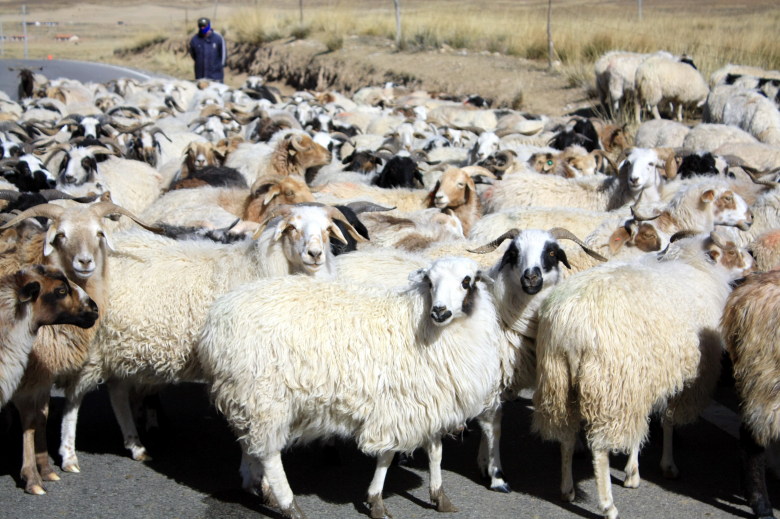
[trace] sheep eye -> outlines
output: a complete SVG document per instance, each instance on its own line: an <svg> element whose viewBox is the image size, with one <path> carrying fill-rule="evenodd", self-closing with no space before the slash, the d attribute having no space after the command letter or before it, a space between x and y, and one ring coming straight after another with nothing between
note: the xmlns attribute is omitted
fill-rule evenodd
<svg viewBox="0 0 780 519"><path fill-rule="evenodd" d="M547 160L546 163L547 166L551 166L553 165L553 161L551 160Z"/></svg>
<svg viewBox="0 0 780 519"><path fill-rule="evenodd" d="M462 281L462 287L467 290L470 288L471 282L471 278L468 276L466 276Z"/></svg>
<svg viewBox="0 0 780 519"><path fill-rule="evenodd" d="M55 235L55 240L64 240L65 238L65 234L61 232L60 232Z"/></svg>
<svg viewBox="0 0 780 519"><path fill-rule="evenodd" d="M430 287L428 288L432 288L432 283L429 277L427 275L424 278L424 282Z"/></svg>
<svg viewBox="0 0 780 519"><path fill-rule="evenodd" d="M291 198L293 197L295 193L292 191L286 191L285 194L286 197Z"/></svg>
<svg viewBox="0 0 780 519"><path fill-rule="evenodd" d="M67 291L65 287L59 287L55 292L58 297L63 297L67 295Z"/></svg>
<svg viewBox="0 0 780 519"><path fill-rule="evenodd" d="M457 187L462 188L463 188L465 184L463 182L459 182L458 184L457 182Z"/></svg>
<svg viewBox="0 0 780 519"><path fill-rule="evenodd" d="M729 203L732 202L733 198L731 195L725 195L724 198L725 201Z"/></svg>
<svg viewBox="0 0 780 519"><path fill-rule="evenodd" d="M552 250L547 254L551 257L555 257L556 254L555 251Z"/></svg>

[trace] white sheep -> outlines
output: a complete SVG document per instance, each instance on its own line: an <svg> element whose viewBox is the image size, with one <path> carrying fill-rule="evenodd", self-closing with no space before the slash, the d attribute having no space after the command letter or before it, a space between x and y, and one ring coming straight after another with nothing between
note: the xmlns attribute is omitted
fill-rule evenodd
<svg viewBox="0 0 780 519"><path fill-rule="evenodd" d="M426 445L431 465L430 494L439 511L454 511L441 485L441 436L461 426L468 419L497 404L500 373L499 332L494 306L476 262L461 258L447 258L409 275L413 285L403 293L293 277L249 283L218 299L212 306L196 350L217 407L224 414L255 469L252 475L243 474L245 487L262 483L265 495L269 490L285 517L304 517L293 496L281 464L281 451L292 443L337 435L355 438L361 451L378 457L376 472L367 492L373 518L388 515L381 497L384 479L395 452L409 452ZM290 325L299 314L308 316L305 326Z"/></svg>
<svg viewBox="0 0 780 519"><path fill-rule="evenodd" d="M680 122L661 119L653 119L643 122L638 128L634 138L634 142L637 147L648 148L660 147L677 148L682 147L687 135L691 131L690 127Z"/></svg>
<svg viewBox="0 0 780 519"><path fill-rule="evenodd" d="M76 420L81 399L103 379L108 380L114 411L123 433L125 447L130 450L134 459L146 459L147 454L139 439L129 408L127 389L130 384L154 385L182 380L198 380L199 372L192 350L200 326L211 302L220 295L243 283L257 278L301 273L317 277L330 277L336 275L328 237L346 241L333 219L344 219L339 210L314 204L303 204L295 206L282 206L258 238L228 245L202 241L179 241L132 232L119 233L113 238L117 253L109 257L110 268L117 273L110 287L110 306L103 316L87 361L76 375L77 381L66 393L66 407L63 420L60 452L64 470L79 471L75 447ZM348 232L359 242L364 239L347 223Z"/></svg>
<svg viewBox="0 0 780 519"><path fill-rule="evenodd" d="M772 100L767 99L764 95L754 91L742 89L729 90L730 94L721 113L713 113L713 109L710 110L710 116L712 121L736 126L748 132L761 142L775 146L780 146L780 113Z"/></svg>
<svg viewBox="0 0 780 519"><path fill-rule="evenodd" d="M621 164L617 178L603 175L595 175L569 179L556 176L527 172L512 175L496 183L482 193L482 199L487 213L518 206L566 207L600 211L617 209L628 204L634 204L641 195L643 202L659 201L662 184L661 170L665 167L665 163L654 149L635 148Z"/></svg>
<svg viewBox="0 0 780 519"><path fill-rule="evenodd" d="M663 101L673 102L677 107L676 119L682 121L682 107L689 105L702 106L706 100L709 90L707 83L695 67L689 63L664 56L655 55L647 58L636 69L635 81L637 94L635 105L637 122L640 122L641 107L646 106L656 120L661 118L657 106Z"/></svg>
<svg viewBox="0 0 780 519"><path fill-rule="evenodd" d="M660 259L652 254L637 262L610 262L569 277L552 290L540 307L537 340L537 389L534 395L533 427L545 438L561 442L562 475L561 492L564 500L571 501L574 497L572 458L577 432L584 421L587 441L592 452L601 514L610 519L619 516L612 498L609 469L609 451L631 452L626 469L626 486L633 487L639 485L638 450L647 437L649 416L655 411L663 411L665 436L662 465L665 475L674 476L677 472L671 457L671 425L693 421L707 403L719 374L722 345L719 330L719 320L733 280L742 276L752 263L748 254L712 238L693 237L676 242Z"/></svg>
<svg viewBox="0 0 780 519"><path fill-rule="evenodd" d="M757 518L774 518L765 480L765 450L780 438L780 424L777 411L779 404L776 387L780 374L780 364L778 354L780 339L777 326L780 292L780 271L775 270L748 276L743 284L734 289L726 302L721 321L723 337L734 368L735 385L739 396L742 422L739 439L743 493Z"/></svg>
<svg viewBox="0 0 780 519"><path fill-rule="evenodd" d="M758 143L757 139L745 131L735 126L716 123L701 123L690 129L683 141L681 147L686 149L698 151L703 150L714 152L722 146L727 144L746 143Z"/></svg>

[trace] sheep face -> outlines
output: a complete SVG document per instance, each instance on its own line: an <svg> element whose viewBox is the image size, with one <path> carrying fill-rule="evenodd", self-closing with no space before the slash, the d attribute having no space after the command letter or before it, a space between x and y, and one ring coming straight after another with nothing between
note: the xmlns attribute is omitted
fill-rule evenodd
<svg viewBox="0 0 780 519"><path fill-rule="evenodd" d="M475 261L464 258L444 258L435 261L429 267L417 270L409 275L410 282L420 284L429 290L430 296L430 318L435 326L445 326L455 320L470 315L473 311L478 287L477 282L490 280L480 269Z"/></svg>
<svg viewBox="0 0 780 519"><path fill-rule="evenodd" d="M294 207L289 215L285 216L276 224L274 235L274 241L284 238L283 243L283 250L290 264L300 266L301 269L310 274L315 274L326 266L330 238L333 237L343 243L347 243L346 239L325 210L321 207L304 205Z"/></svg>
<svg viewBox="0 0 780 519"><path fill-rule="evenodd" d="M20 157L12 170L6 170L3 174L4 178L9 182L15 185L21 191L38 191L44 189L53 189L56 185L56 180L39 159L33 155L29 154L25 154Z"/></svg>
<svg viewBox="0 0 780 519"><path fill-rule="evenodd" d="M280 205L292 205L305 202L314 202L314 197L306 183L301 179L289 176L275 179L260 179L253 190L244 213L243 219L259 223L262 222L269 210Z"/></svg>
<svg viewBox="0 0 780 519"><path fill-rule="evenodd" d="M729 189L723 188L716 189L709 189L702 193L700 199L701 205L707 205L711 204L713 211L715 225L735 226L743 231L747 231L753 223L753 216L752 212L743 198Z"/></svg>
<svg viewBox="0 0 780 519"><path fill-rule="evenodd" d="M500 143L500 139L494 132L485 132L480 134L476 142L470 151L470 163L475 164L484 160L494 152L497 151Z"/></svg>
<svg viewBox="0 0 780 519"><path fill-rule="evenodd" d="M208 165L221 165L218 154L214 145L209 142L198 142L196 141L189 144L185 149L182 164L182 177L191 172L201 169Z"/></svg>
<svg viewBox="0 0 780 519"><path fill-rule="evenodd" d="M716 240L712 236L704 242L705 252L710 259L724 268L731 273L733 279L738 279L744 277L753 271L754 261L750 253L745 249L739 247L732 241L726 240L721 237L715 236Z"/></svg>
<svg viewBox="0 0 780 519"><path fill-rule="evenodd" d="M93 181L97 170L97 161L92 152L87 148L76 147L63 157L59 170L58 177L63 184L80 185L89 181Z"/></svg>
<svg viewBox="0 0 780 519"><path fill-rule="evenodd" d="M441 209L448 208L456 208L468 204L471 198L476 195L476 191L474 183L470 176L463 170L456 168L452 168L444 172L444 173L430 194L432 206Z"/></svg>
<svg viewBox="0 0 780 519"><path fill-rule="evenodd" d="M98 307L82 288L68 281L60 269L39 265L15 273L15 279L18 289L18 299L20 304L31 304L34 321L33 325L35 329L43 325L62 324L69 324L84 328L88 328L94 325L98 317Z"/></svg>
<svg viewBox="0 0 780 519"><path fill-rule="evenodd" d="M310 136L303 134L292 134L288 137L290 145L287 152L291 160L304 169L328 164L331 160L331 154L326 148L315 142Z"/></svg>
<svg viewBox="0 0 780 519"><path fill-rule="evenodd" d="M632 195L636 196L642 192L646 188L660 184L660 170L664 167L664 163L660 159L654 150L642 148L635 148L623 162L619 165L619 173L626 183L629 191Z"/></svg>
<svg viewBox="0 0 780 519"><path fill-rule="evenodd" d="M541 291L546 286L556 285L561 278L559 263L563 263L567 268L571 268L565 253L558 243L548 231L530 229L522 232L514 239L505 252L500 264L499 272L507 267L510 278L515 285L519 285L526 294L533 295Z"/></svg>
<svg viewBox="0 0 780 519"><path fill-rule="evenodd" d="M85 280L89 278L97 271L103 268L106 248L110 248L110 243L99 219L94 217L87 211L80 211L76 208L71 211L67 211L59 218L52 222L46 234L43 252L45 257L51 258L53 264L61 268L70 278Z"/></svg>
<svg viewBox="0 0 780 519"><path fill-rule="evenodd" d="M528 163L536 172L548 174L552 173L557 169L556 165L558 159L557 155L548 152L544 153L540 152L539 153L535 153L529 158Z"/></svg>

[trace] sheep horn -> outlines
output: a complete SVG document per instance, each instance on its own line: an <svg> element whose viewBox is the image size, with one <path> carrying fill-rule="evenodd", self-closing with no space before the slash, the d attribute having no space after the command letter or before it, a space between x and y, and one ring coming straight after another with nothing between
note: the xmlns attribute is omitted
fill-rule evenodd
<svg viewBox="0 0 780 519"><path fill-rule="evenodd" d="M203 117L198 117L194 119L188 124L188 127L192 127L194 126L196 127L205 123L207 118Z"/></svg>
<svg viewBox="0 0 780 519"><path fill-rule="evenodd" d="M108 148L103 146L91 145L86 148L89 152L96 155L99 154L112 155L116 155L117 152Z"/></svg>
<svg viewBox="0 0 780 519"><path fill-rule="evenodd" d="M75 201L81 203L88 203L93 202L98 199L100 195L93 193L89 195L80 197L75 197L72 195L56 189L47 189L45 190L40 190L38 193L46 199L47 201L58 200L62 199Z"/></svg>
<svg viewBox="0 0 780 519"><path fill-rule="evenodd" d="M161 228L147 224L141 220L132 213L126 209L111 202L102 201L91 206L90 209L93 214L98 217L108 217L115 214L123 215L128 217L142 227L156 234L161 234L164 232Z"/></svg>
<svg viewBox="0 0 780 519"><path fill-rule="evenodd" d="M743 165L741 167L751 179L755 184L768 186L773 188L778 186L780 183L773 181L760 178L761 172L751 167Z"/></svg>
<svg viewBox="0 0 780 519"><path fill-rule="evenodd" d="M329 217L333 220L338 220L345 224L348 232L357 242L365 242L369 240L362 236L346 218L342 212L337 208L333 206L325 206L325 210Z"/></svg>
<svg viewBox="0 0 780 519"><path fill-rule="evenodd" d="M396 207L386 207L367 201L358 201L347 204L346 206L353 210L356 214L360 214L366 212L375 212L388 211L396 209Z"/></svg>
<svg viewBox="0 0 780 519"><path fill-rule="evenodd" d="M150 135L153 136L159 133L160 134L167 140L172 143L172 141L165 133L162 129L157 126L155 126L149 130Z"/></svg>
<svg viewBox="0 0 780 519"><path fill-rule="evenodd" d="M148 126L153 124L152 120L145 122L140 122L133 125L127 126L120 123L115 122L113 125L119 133L127 134L128 133L133 133Z"/></svg>
<svg viewBox="0 0 780 519"><path fill-rule="evenodd" d="M709 237L713 243L715 245L720 248L724 250L735 249L736 247L734 243L728 242L724 242L722 236L716 231L714 230L710 232Z"/></svg>
<svg viewBox="0 0 780 519"><path fill-rule="evenodd" d="M259 238L269 223L274 219L278 217L285 217L290 215L292 210L292 206L285 204L286 205L281 205L274 208L268 212L268 216L260 223L258 228L254 233L252 237L255 240Z"/></svg>
<svg viewBox="0 0 780 519"><path fill-rule="evenodd" d="M643 215L639 213L637 208L635 205L630 207L631 212L634 219L638 221L651 221L657 219L661 213L656 214L652 216L647 215Z"/></svg>
<svg viewBox="0 0 780 519"><path fill-rule="evenodd" d="M41 204L28 209L19 214L14 218L2 226L0 230L8 229L29 218L42 217L54 220L60 217L65 210L63 207L48 203L46 204Z"/></svg>
<svg viewBox="0 0 780 519"><path fill-rule="evenodd" d="M0 190L0 200L14 201L18 200L18 199L21 194L20 192L11 190Z"/></svg>
<svg viewBox="0 0 780 519"><path fill-rule="evenodd" d="M567 239L575 242L581 247L586 254L602 262L606 262L608 260L590 248L570 231L564 228L553 228L548 231L555 239Z"/></svg>
<svg viewBox="0 0 780 519"><path fill-rule="evenodd" d="M479 254L485 254L494 251L504 240L509 239L514 239L519 235L521 231L517 228L513 228L503 234L489 243L475 249L467 249L469 252Z"/></svg>
<svg viewBox="0 0 780 519"><path fill-rule="evenodd" d="M673 234L670 238L669 243L673 243L682 239L695 236L702 233L695 230L682 230Z"/></svg>

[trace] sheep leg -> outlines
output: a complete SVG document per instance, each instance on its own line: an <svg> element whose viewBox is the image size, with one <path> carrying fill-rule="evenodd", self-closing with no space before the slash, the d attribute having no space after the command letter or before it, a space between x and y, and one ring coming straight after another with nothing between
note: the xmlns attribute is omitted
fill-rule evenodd
<svg viewBox="0 0 780 519"><path fill-rule="evenodd" d="M55 473L48 453L47 434L46 435L49 409L49 391L36 398L35 426L35 453L36 465L39 473L44 481L59 481L60 477Z"/></svg>
<svg viewBox="0 0 780 519"><path fill-rule="evenodd" d="M593 450L593 464L599 499L599 503L600 511L606 519L617 519L618 515L618 511L614 504L611 487L611 480L609 462L609 454L608 450L601 449Z"/></svg>
<svg viewBox="0 0 780 519"><path fill-rule="evenodd" d="M442 452L441 438L437 438L429 444L427 451L429 459L429 471L430 483L429 487L431 500L436 506L438 512L456 512L457 508L453 505L443 490L441 470Z"/></svg>
<svg viewBox="0 0 780 519"><path fill-rule="evenodd" d="M276 500L279 505L279 509L286 518L291 519L305 519L306 517L294 499L294 495L287 479L282 462L281 454L278 450L262 458L262 465L272 492Z"/></svg>
<svg viewBox="0 0 780 519"><path fill-rule="evenodd" d="M625 477L623 485L626 488L638 488L640 484L639 464L638 460L639 450L639 446L634 446L630 451L628 460L624 470L625 474Z"/></svg>
<svg viewBox="0 0 780 519"><path fill-rule="evenodd" d="M658 107L658 105L654 105L651 111L654 119L661 119L661 116Z"/></svg>
<svg viewBox="0 0 780 519"><path fill-rule="evenodd" d="M573 502L575 497L575 492L573 476L573 461L575 446L577 442L577 431L570 431L566 438L561 441L560 451L561 455L561 499L566 502Z"/></svg>
<svg viewBox="0 0 780 519"><path fill-rule="evenodd" d="M662 421L663 435L663 446L661 464L660 464L664 477L671 479L675 479L680 475L673 458L673 422L665 417Z"/></svg>
<svg viewBox="0 0 780 519"><path fill-rule="evenodd" d="M115 380L109 380L107 384L109 396L113 411L122 432L124 439L124 446L131 451L132 459L139 461L147 461L151 459L141 442L133 417L132 410L130 405L129 388L126 383Z"/></svg>
<svg viewBox="0 0 780 519"><path fill-rule="evenodd" d="M43 432L45 435L45 418L41 419L38 415L41 411L41 406L36 405L36 398L32 396L28 396L21 398L15 398L14 403L18 410L22 427L22 450L23 458L20 476L25 483L25 492L39 496L46 493L41 475L37 467L40 456L36 452L36 437L40 437L36 428L40 428L40 422L44 424ZM48 458L48 453L42 453Z"/></svg>
<svg viewBox="0 0 780 519"><path fill-rule="evenodd" d="M742 423L740 427L739 448L741 467L741 477L745 498L758 519L774 518L772 506L768 496L765 477L765 449L756 443L751 433Z"/></svg>
<svg viewBox="0 0 780 519"><path fill-rule="evenodd" d="M500 442L501 430L502 410L500 407L488 410L478 417L478 422L482 430L478 459L478 464L483 477L490 477L490 489L497 492L510 493L511 489L505 480L502 470L500 454Z"/></svg>
<svg viewBox="0 0 780 519"><path fill-rule="evenodd" d="M391 464L395 453L391 451L387 451L380 454L377 459L377 463L374 475L368 489L367 503L370 508L370 515L372 519L382 519L391 517L384 504L382 497L382 492L388 468Z"/></svg>
<svg viewBox="0 0 780 519"><path fill-rule="evenodd" d="M242 453L240 472L242 479L242 488L249 493L258 496L262 496L266 505L273 508L279 508L279 504L277 503L263 470L262 465L257 459L247 453L245 445L241 443Z"/></svg>

